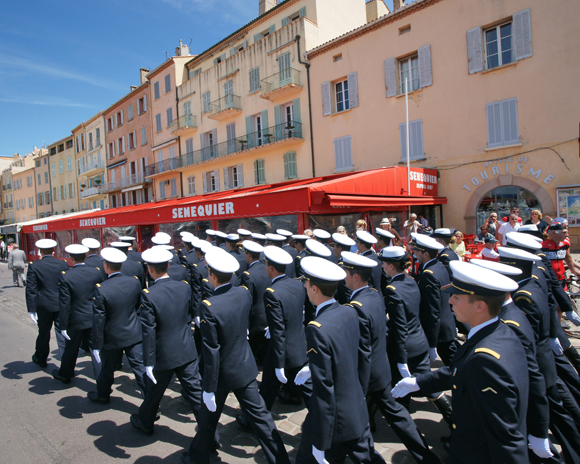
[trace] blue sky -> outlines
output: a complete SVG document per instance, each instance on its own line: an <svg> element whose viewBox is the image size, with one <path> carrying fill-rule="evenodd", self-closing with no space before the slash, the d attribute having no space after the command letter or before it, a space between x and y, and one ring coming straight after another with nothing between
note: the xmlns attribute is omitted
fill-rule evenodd
<svg viewBox="0 0 580 464"><path fill-rule="evenodd" d="M4 1L0 18L0 156L10 156L14 153L28 154L35 146L48 145L70 134L73 128L109 106L128 92L130 85L139 85L139 67L153 69L164 61L167 54L172 55L180 39L191 47L192 53L200 52L258 16L258 0L105 0L91 1L53 0Z"/></svg>

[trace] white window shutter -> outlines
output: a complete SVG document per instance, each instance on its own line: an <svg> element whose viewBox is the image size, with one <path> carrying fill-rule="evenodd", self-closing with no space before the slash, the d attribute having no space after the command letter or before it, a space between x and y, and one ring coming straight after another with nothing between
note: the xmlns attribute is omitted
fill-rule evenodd
<svg viewBox="0 0 580 464"><path fill-rule="evenodd" d="M254 36L254 43L258 42L261 38L261 34L260 33L256 33Z"/></svg>
<svg viewBox="0 0 580 464"><path fill-rule="evenodd" d="M226 167L223 168L224 174L224 189L227 190L229 189L229 176L230 168Z"/></svg>
<svg viewBox="0 0 580 464"><path fill-rule="evenodd" d="M322 84L322 96L323 112L323 116L325 116L330 115L332 111L331 106L331 83L328 81Z"/></svg>
<svg viewBox="0 0 580 464"><path fill-rule="evenodd" d="M243 166L242 164L238 164L237 167L238 185L238 187L243 187Z"/></svg>
<svg viewBox="0 0 580 464"><path fill-rule="evenodd" d="M384 72L385 76L386 96L388 97L392 97L397 95L397 81L396 62L396 58L391 58L384 61Z"/></svg>
<svg viewBox="0 0 580 464"><path fill-rule="evenodd" d="M212 132L212 139L213 145L217 145L217 129L213 128L211 132Z"/></svg>
<svg viewBox="0 0 580 464"><path fill-rule="evenodd" d="M269 26L269 34L273 34L274 33L276 29L275 24L273 24Z"/></svg>
<svg viewBox="0 0 580 464"><path fill-rule="evenodd" d="M111 145L107 144L107 156L110 160L111 157L111 153L110 146ZM77 163L77 171L80 173L78 165L78 160Z"/></svg>
<svg viewBox="0 0 580 464"><path fill-rule="evenodd" d="M334 140L335 164L335 171L342 171L344 162L343 159L344 159L343 150L342 138L338 138Z"/></svg>
<svg viewBox="0 0 580 464"><path fill-rule="evenodd" d="M124 111L122 108L121 113L121 124L125 123L124 122Z"/></svg>
<svg viewBox="0 0 580 464"><path fill-rule="evenodd" d="M518 60L532 56L532 47L531 24L531 12L529 9L513 14L514 32L514 45L515 59Z"/></svg>
<svg viewBox="0 0 580 464"><path fill-rule="evenodd" d="M359 107L358 92L358 83L357 72L354 72L347 75L348 88L349 96L349 108Z"/></svg>
<svg viewBox="0 0 580 464"><path fill-rule="evenodd" d="M405 162L406 160L406 123L402 123L399 125L400 137L401 157L401 161Z"/></svg>
<svg viewBox="0 0 580 464"><path fill-rule="evenodd" d="M230 56L231 56L235 55L236 51L237 51L235 47L234 47L230 49Z"/></svg>
<svg viewBox="0 0 580 464"><path fill-rule="evenodd" d="M488 140L488 147L500 146L504 143L502 142L501 127L501 102L494 102L486 105L487 126Z"/></svg>
<svg viewBox="0 0 580 464"><path fill-rule="evenodd" d="M469 75L483 70L482 45L482 32L480 27L467 31L466 35L467 39L467 51L468 65Z"/></svg>
<svg viewBox="0 0 580 464"><path fill-rule="evenodd" d="M413 160L425 158L424 157L423 134L422 129L422 120L418 120L410 122L411 156Z"/></svg>
<svg viewBox="0 0 580 464"><path fill-rule="evenodd" d="M126 150L126 143L125 136L123 136L122 138L121 136L122 148L122 152L125 152ZM127 136L128 138L128 135Z"/></svg>
<svg viewBox="0 0 580 464"><path fill-rule="evenodd" d="M206 172L202 174L203 186L203 192L204 194L207 193L207 186L208 182L207 181L207 177L208 173Z"/></svg>
<svg viewBox="0 0 580 464"><path fill-rule="evenodd" d="M215 169L217 170L214 170L215 181L216 189L214 190L218 191L220 190L219 175L219 169Z"/></svg>
<svg viewBox="0 0 580 464"><path fill-rule="evenodd" d="M147 111L147 95L144 95L143 98L143 112Z"/></svg>
<svg viewBox="0 0 580 464"><path fill-rule="evenodd" d="M519 143L517 108L517 99L515 98L501 101L502 110L501 108L502 120L503 143L506 145Z"/></svg>
<svg viewBox="0 0 580 464"><path fill-rule="evenodd" d="M432 85L432 77L431 54L430 45L427 45L418 49L418 55L419 67L420 75L421 87L424 87Z"/></svg>

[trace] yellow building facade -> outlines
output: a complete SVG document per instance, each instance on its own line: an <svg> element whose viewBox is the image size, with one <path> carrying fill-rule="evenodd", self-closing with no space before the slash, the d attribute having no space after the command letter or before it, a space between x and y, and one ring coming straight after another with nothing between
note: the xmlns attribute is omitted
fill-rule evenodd
<svg viewBox="0 0 580 464"><path fill-rule="evenodd" d="M35 173L35 167L34 165L23 168L14 167L12 175L14 194L14 205L16 222L24 222L36 219L37 217L35 196L36 192L34 179Z"/></svg>
<svg viewBox="0 0 580 464"><path fill-rule="evenodd" d="M80 126L73 132L73 136L68 136L48 146L50 169L50 179L52 190L51 198L53 203L53 215L58 215L77 211L79 207L78 200L77 180L75 166L75 152L81 153L86 151L86 143L84 129Z"/></svg>

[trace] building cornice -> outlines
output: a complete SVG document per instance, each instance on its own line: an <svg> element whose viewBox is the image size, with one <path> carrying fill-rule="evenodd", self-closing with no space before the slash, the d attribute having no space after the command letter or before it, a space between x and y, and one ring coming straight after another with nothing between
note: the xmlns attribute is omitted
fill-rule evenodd
<svg viewBox="0 0 580 464"><path fill-rule="evenodd" d="M127 94L117 101L101 112L103 116L104 117L106 113L116 108L117 106L126 101L132 97L136 96L137 93L141 91L145 88L149 86L149 81L146 81L146 82L142 84L132 91Z"/></svg>

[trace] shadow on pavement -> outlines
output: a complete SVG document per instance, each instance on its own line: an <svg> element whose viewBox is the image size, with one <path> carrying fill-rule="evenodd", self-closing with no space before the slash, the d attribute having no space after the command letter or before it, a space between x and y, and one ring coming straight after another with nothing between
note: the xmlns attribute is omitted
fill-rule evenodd
<svg viewBox="0 0 580 464"><path fill-rule="evenodd" d="M90 401L87 396L71 395L60 399L56 404L61 408L59 412L62 416L71 419L80 419L86 414L100 413L109 409L121 412L126 413L128 419L130 414L136 413L137 409L135 405L119 397L112 397L110 404L106 405L95 403Z"/></svg>
<svg viewBox="0 0 580 464"><path fill-rule="evenodd" d="M19 361L15 361L10 363L5 364L4 369L0 373L4 378L15 380L20 380L24 377L21 375L35 373L41 371L42 369L31 361L29 362Z"/></svg>

